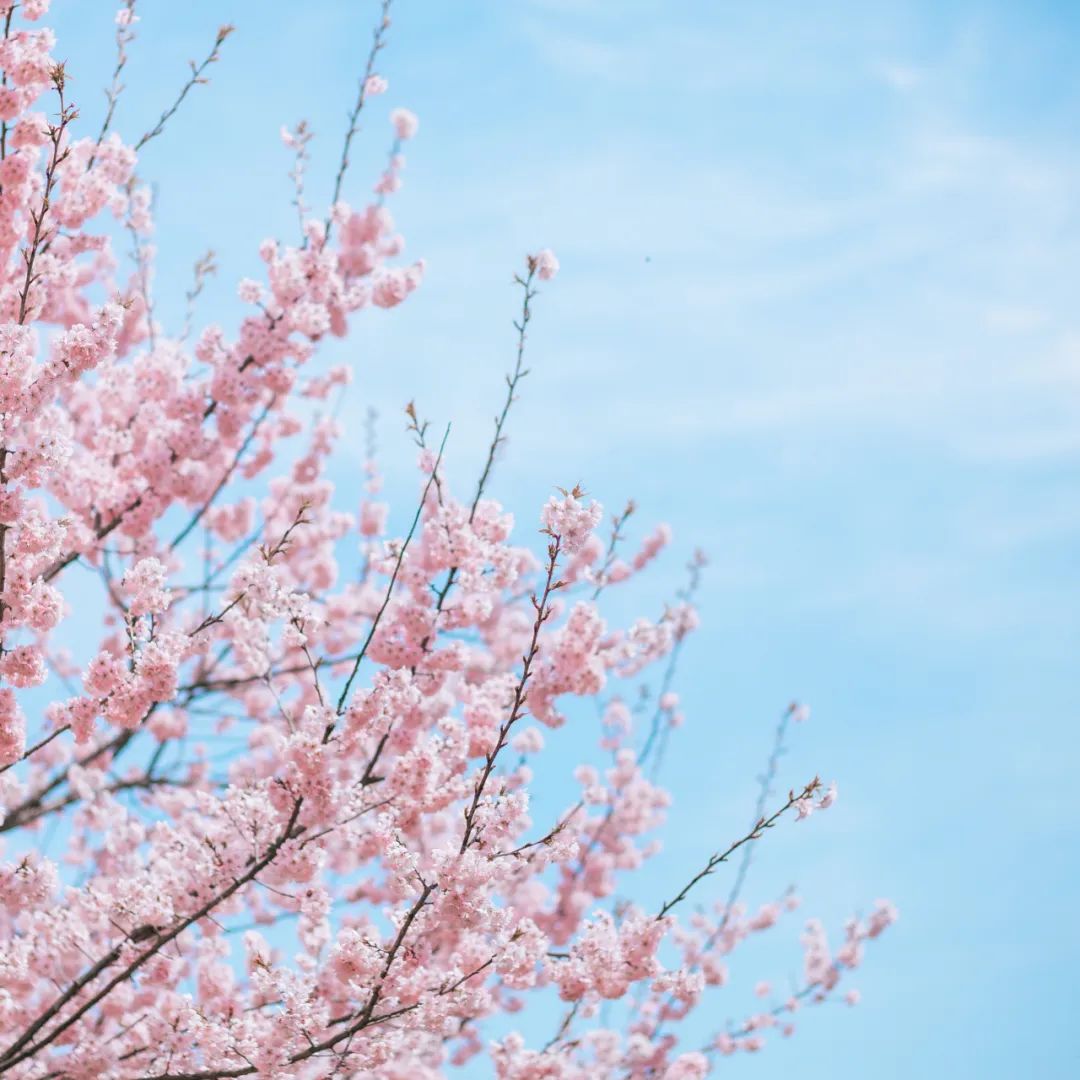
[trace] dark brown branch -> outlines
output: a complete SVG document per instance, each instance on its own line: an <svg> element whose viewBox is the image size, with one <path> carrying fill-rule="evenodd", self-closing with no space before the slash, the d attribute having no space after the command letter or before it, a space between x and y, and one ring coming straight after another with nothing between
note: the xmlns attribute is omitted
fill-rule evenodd
<svg viewBox="0 0 1080 1080"><path fill-rule="evenodd" d="M162 133L166 124L178 110L186 97L193 87L207 82L204 73L209 66L220 58L220 47L234 30L233 26L226 24L218 29L211 52L199 65L190 62L192 73L181 89L176 99L161 115L155 126L145 133L134 146L137 153L150 141Z"/></svg>
<svg viewBox="0 0 1080 1080"><path fill-rule="evenodd" d="M675 897L664 904L656 916L658 920L664 918L668 912L684 899L697 883L714 872L719 865L727 861L730 856L745 845L760 839L766 830L772 828L780 817L800 800L811 798L821 785L820 781L816 776L800 793L790 792L787 801L769 817L759 819L748 833L723 852L712 855L704 866L682 889Z"/></svg>
<svg viewBox="0 0 1080 1080"><path fill-rule="evenodd" d="M524 656L521 674L516 685L509 715L500 728L496 744L486 756L483 768L476 782L471 802L465 813L465 827L459 851L463 854L467 849L474 836L476 815L488 780L493 772L498 755L506 745L510 730L524 713L527 694L527 686L533 672L533 665L539 650L539 635L544 624L550 617L553 609L550 602L552 594L564 585L554 578L561 547L561 538L554 534L548 549L548 560L545 583L540 599L533 595L532 602L536 612L529 648Z"/></svg>
<svg viewBox="0 0 1080 1080"><path fill-rule="evenodd" d="M759 779L759 791L754 813L754 821L760 820L765 811L766 802L771 794L780 759L783 753L788 726L797 706L793 702L784 712L775 730L773 745L767 762L765 771ZM748 873L753 854L753 845L747 845L744 849L732 888L727 899L720 924L710 941L717 939L728 924L733 909L740 895Z"/></svg>
<svg viewBox="0 0 1080 1080"><path fill-rule="evenodd" d="M190 926L202 919L251 880L272 862L285 842L293 836L303 799L297 798L284 828L260 859L254 862L244 874L207 901L195 912L181 919L166 932L153 931L154 942L136 957L120 972L93 994L72 1013L35 1041L34 1036L62 1011L87 986L120 957L124 942L116 946L69 986L26 1030L0 1057L0 1072L5 1071L22 1061L29 1059L54 1041L118 986L129 979L142 965Z"/></svg>

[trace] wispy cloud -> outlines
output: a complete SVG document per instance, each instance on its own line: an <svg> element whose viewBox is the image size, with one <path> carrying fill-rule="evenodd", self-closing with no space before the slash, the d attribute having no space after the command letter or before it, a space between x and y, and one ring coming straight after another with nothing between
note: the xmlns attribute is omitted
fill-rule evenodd
<svg viewBox="0 0 1080 1080"><path fill-rule="evenodd" d="M900 93L909 93L921 85L924 81L925 73L922 69L914 65L894 60L882 60L872 65L871 69L876 76L892 89Z"/></svg>

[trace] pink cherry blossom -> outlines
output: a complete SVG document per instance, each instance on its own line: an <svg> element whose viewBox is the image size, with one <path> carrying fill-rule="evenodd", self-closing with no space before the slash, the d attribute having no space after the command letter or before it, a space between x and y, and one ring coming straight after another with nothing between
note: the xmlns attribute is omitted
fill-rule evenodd
<svg viewBox="0 0 1080 1080"><path fill-rule="evenodd" d="M562 550L571 555L581 551L592 531L599 525L603 515L603 507L593 499L587 502L578 487L571 492L563 492L562 497L551 496L541 512L541 521L547 531L560 539Z"/></svg>
<svg viewBox="0 0 1080 1080"><path fill-rule="evenodd" d="M141 560L125 572L122 582L123 587L131 596L129 610L134 615L165 612L173 598L171 592L165 587L168 576L166 567L156 558L150 557Z"/></svg>
<svg viewBox="0 0 1080 1080"><path fill-rule="evenodd" d="M559 262L551 248L546 248L530 257L530 266L534 267L539 278L546 281L554 278L559 270Z"/></svg>
<svg viewBox="0 0 1080 1080"><path fill-rule="evenodd" d="M426 263L407 259L389 206L406 176L400 143L418 132L415 114L395 108L390 158L378 177L356 178L347 166L366 100L387 88L373 67L392 25L384 1L332 191L306 190L307 125L283 131L294 160L289 234L263 240L230 319L203 325L197 296L214 263L205 256L189 282L154 282L153 207L135 148L172 133L171 115L198 102L232 28L223 26L158 124L137 141L119 134L126 52L136 45L134 0L116 15L106 127L83 122L44 17L46 0L4 6L0 206L0 832L0 1071L14 1080L366 1076L397 1080L492 1074L504 1080L701 1080L720 1056L756 1052L792 1029L793 1012L830 1000L858 1001L844 981L898 914L886 900L832 932L814 918L804 925L800 984L771 1008L776 977L741 965L740 947L760 933L796 936L794 895L749 897L751 853L779 827L835 805L836 786L777 775L789 722L808 718L805 705L785 712L756 806L734 821L706 819L667 861L663 903L645 878L674 796L660 782L665 741L700 721L676 688L682 647L698 626L695 589L706 560L695 553L681 582L637 619L605 595L661 568L676 542L666 524L647 524L632 542L624 531L634 503L602 534L603 508L578 486L554 495L522 524L497 501L501 449L525 373L526 325L560 265L549 248L523 258L514 277L515 356L479 473L460 485L455 443L413 403L399 423L368 424L361 454L350 442L350 384L368 361L325 344L395 307L409 319ZM169 326L154 293L169 288L189 301L183 326ZM699 1017L745 1016L701 1037ZM553 807L561 776L573 793ZM814 823L795 835L813 844Z"/></svg>
<svg viewBox="0 0 1080 1080"><path fill-rule="evenodd" d="M415 114L406 108L395 108L391 113L390 118L399 139L408 140L415 136L419 127L419 121Z"/></svg>

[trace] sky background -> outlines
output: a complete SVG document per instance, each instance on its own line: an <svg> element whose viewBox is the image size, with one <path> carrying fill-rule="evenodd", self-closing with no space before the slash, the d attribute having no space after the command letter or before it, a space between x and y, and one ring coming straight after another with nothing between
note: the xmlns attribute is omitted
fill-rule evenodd
<svg viewBox="0 0 1080 1080"><path fill-rule="evenodd" d="M351 361L356 376L341 416L350 429L336 475L347 507L358 497L364 410L377 407L388 494L403 519L415 501L414 456L398 418L408 398L438 427L451 420L450 476L474 482L511 358L517 297L509 281L524 252L551 245L563 270L536 300L527 378L493 487L528 533L553 485L581 482L612 510L635 497L638 533L667 520L676 542L632 595L612 593L611 619L658 611L694 546L712 557L701 595L703 629L687 646L678 679L688 722L669 750L662 777L676 794L664 845L638 895L648 904L683 882L709 850L742 834L776 717L793 697L814 707L782 765L785 788L817 772L841 786L835 810L770 835L758 854L746 897L760 903L792 883L832 928L882 895L899 905L902 920L867 951L860 1006L803 1014L794 1040L723 1062L718 1075L839 1080L1080 1075L1075 982L1080 953L1076 775L1080 420L1080 9L1068 2L637 2L633 0L401 0L380 66L392 89L367 115L345 193L364 202L389 146L388 108L407 104L422 120L393 211L413 255L429 262L424 287L395 312L366 312L328 358ZM222 273L209 285L199 317L237 325L236 279L258 273L257 245L265 236L296 236L280 125L307 118L315 132L310 200L325 203L377 8L372 0L144 2L117 126L132 141L154 122L223 20L238 26L212 76L144 154L139 175L158 184L159 314L176 329L195 258L214 247ZM88 130L97 131L110 66L114 2L54 0L54 20ZM761 976L783 985L800 961L794 922L774 942L749 949L711 1014L714 1028L753 1009L750 987ZM570 769L572 732L554 746Z"/></svg>

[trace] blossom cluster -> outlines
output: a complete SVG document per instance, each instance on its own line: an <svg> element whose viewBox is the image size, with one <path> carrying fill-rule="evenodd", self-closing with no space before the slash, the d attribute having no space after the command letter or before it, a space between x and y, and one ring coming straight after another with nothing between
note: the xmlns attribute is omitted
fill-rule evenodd
<svg viewBox="0 0 1080 1080"><path fill-rule="evenodd" d="M362 208L335 196L324 216L309 213L301 196L310 132L285 133L296 162L299 236L261 243L262 274L237 285L244 313L234 326L170 329L156 319L150 281L152 217L138 156L216 59L228 26L157 127L132 146L111 130L119 78L101 132L82 133L50 30L37 26L48 0L4 1L0 93L0 1011L0 1072L18 1080L353 1076L434 1078L466 1069L481 1054L502 1080L705 1076L721 1055L759 1048L770 1028L790 1035L797 1007L827 1001L896 913L887 903L847 927L835 953L820 923L807 925L803 984L790 996L695 1045L682 1022L728 978L729 954L796 906L790 895L750 913L739 897L683 917L728 856L762 843L772 825L829 808L836 796L813 779L760 812L660 909L620 899L652 856L671 797L655 776L661 747L683 719L670 679L697 618L689 588L655 617L612 625L598 598L644 573L672 541L659 525L623 558L621 515L606 539L603 507L579 488L558 491L523 529L488 491L518 379L532 300L560 268L550 249L528 256L519 277L518 365L475 493L456 495L443 471L444 452L410 405L409 430L419 445L416 497L395 532L372 447L362 491L336 490L328 475L343 429L317 407L354 372L320 363L319 342L348 334L350 321L405 302L422 281L424 262L408 260L385 200L402 185L402 143L418 134L414 114L392 110L390 163ZM553 813L537 790L564 770L545 749L545 733L565 726L598 748L564 780L576 794ZM390 24L386 0L336 178L339 197L361 110L390 89L375 65ZM527 1008L551 1013L551 1038L534 1045L516 1033L491 1040L489 1024ZM135 1L116 17L117 73L136 39ZM659 691L631 706L627 682L664 670ZM115 244L125 233L136 250L127 272Z"/></svg>

